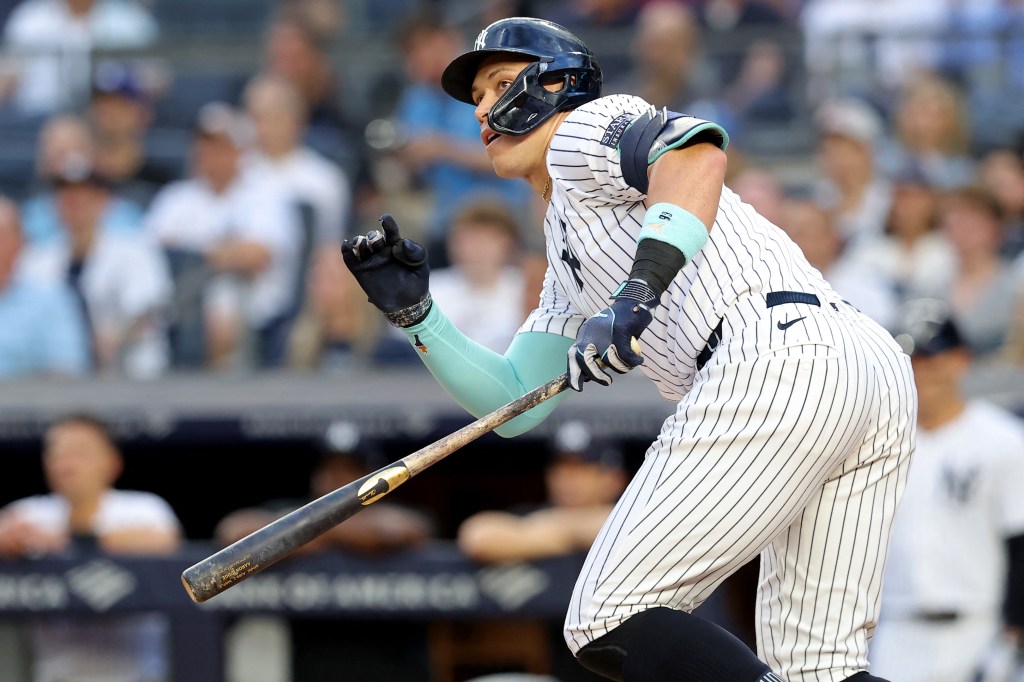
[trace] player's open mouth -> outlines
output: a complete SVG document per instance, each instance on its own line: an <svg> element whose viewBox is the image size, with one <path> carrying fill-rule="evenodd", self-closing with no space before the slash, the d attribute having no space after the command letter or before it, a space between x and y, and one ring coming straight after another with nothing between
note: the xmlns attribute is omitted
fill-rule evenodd
<svg viewBox="0 0 1024 682"><path fill-rule="evenodd" d="M483 129L480 136L485 146L488 146L495 140L502 136L490 129Z"/></svg>

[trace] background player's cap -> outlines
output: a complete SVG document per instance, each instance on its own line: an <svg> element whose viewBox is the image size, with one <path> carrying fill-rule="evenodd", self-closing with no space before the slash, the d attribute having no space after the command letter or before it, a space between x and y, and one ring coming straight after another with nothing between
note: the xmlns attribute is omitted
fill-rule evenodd
<svg viewBox="0 0 1024 682"><path fill-rule="evenodd" d="M454 59L446 68L441 78L444 91L457 100L472 104L472 84L481 63L492 54L509 53L534 62L520 73L515 82L492 107L488 115L491 128L501 134L522 135L532 130L556 112L573 108L599 97L602 83L601 70L592 52L578 37L563 27L549 21L525 17L513 17L494 22L479 33L472 50ZM548 91L542 85L562 80L564 86L555 92Z"/></svg>
<svg viewBox="0 0 1024 682"><path fill-rule="evenodd" d="M98 65L92 82L92 96L116 96L138 102L146 100L146 95L141 80L133 67L121 61L105 60Z"/></svg>
<svg viewBox="0 0 1024 682"><path fill-rule="evenodd" d="M318 450L322 456L350 457L359 461L370 471L381 468L388 463L384 454L375 440L367 436L355 423L348 421L336 421L329 424L318 444Z"/></svg>
<svg viewBox="0 0 1024 682"><path fill-rule="evenodd" d="M612 440L596 436L589 425L582 421L573 420L565 423L559 427L551 440L550 448L553 460L566 460L600 465L610 468L622 468L624 463L621 449Z"/></svg>
<svg viewBox="0 0 1024 682"><path fill-rule="evenodd" d="M835 135L850 138L867 145L872 145L882 137L884 129L880 116L869 105L855 98L837 98L826 102L817 109L814 118L818 131L824 135Z"/></svg>
<svg viewBox="0 0 1024 682"><path fill-rule="evenodd" d="M928 356L954 349L964 348L966 345L947 303L936 299L915 299L907 302L901 307L897 329L894 338L904 351L911 356Z"/></svg>

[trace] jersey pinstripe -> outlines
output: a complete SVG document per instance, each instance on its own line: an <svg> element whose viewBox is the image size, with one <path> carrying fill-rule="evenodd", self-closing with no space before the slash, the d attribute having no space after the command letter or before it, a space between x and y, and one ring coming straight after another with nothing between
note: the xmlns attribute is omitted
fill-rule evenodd
<svg viewBox="0 0 1024 682"><path fill-rule="evenodd" d="M910 363L886 331L840 299L787 236L725 187L707 243L675 277L640 340L645 361L641 369L676 406L591 549L566 615L565 638L574 653L643 609L664 606L692 611L739 566L761 555L761 579L758 597L758 654L787 682L839 682L867 668L867 644L878 616L881 577L895 508L901 495L913 447L916 403ZM609 306L609 296L628 276L646 209L646 196L626 183L618 142L631 121L652 109L640 98L617 94L590 102L572 111L555 132L546 160L554 187L545 220L548 267L539 305L520 329L575 337L583 321ZM689 118L691 129L707 122Z"/></svg>
<svg viewBox="0 0 1024 682"><path fill-rule="evenodd" d="M522 327L522 331L544 331L575 337L581 322L609 305L609 296L628 276L636 250L637 239L646 210L645 196L624 181L618 148L602 143L602 137L627 117L637 117L653 108L642 99L626 95L611 95L586 104L572 111L553 136L547 161L554 188L545 220L548 265L541 302ZM814 291L827 300L838 300L820 274L808 264L794 242L726 188L708 242L671 283L641 340L645 362L641 367L666 398L677 400L692 386L697 357L728 308L744 295L777 290ZM707 122L690 118L691 128Z"/></svg>

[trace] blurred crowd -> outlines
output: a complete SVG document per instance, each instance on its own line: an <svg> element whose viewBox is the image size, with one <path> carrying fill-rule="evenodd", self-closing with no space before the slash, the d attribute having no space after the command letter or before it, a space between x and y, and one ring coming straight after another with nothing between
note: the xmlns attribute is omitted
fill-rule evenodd
<svg viewBox="0 0 1024 682"><path fill-rule="evenodd" d="M892 0L580 0L565 3L521 2L277 0L253 3L239 26L251 36L253 59L246 69L218 69L216 40L194 37L187 4L125 0L24 0L0 7L0 138L10 143L0 155L0 378L46 375L117 375L147 379L178 371L343 370L357 363L406 363L413 355L368 307L339 259L339 240L372 227L379 213L395 213L404 231L428 244L438 303L479 342L501 351L535 301L544 272L540 207L524 183L497 180L483 151L469 106L449 99L439 88L440 73L477 28L500 16L523 12L552 19L596 40L608 93L623 92L724 124L732 136L730 186L793 237L842 295L888 326L900 302L923 295L949 301L977 358L1024 364L1024 167L1020 144L1024 115L1012 103L1021 93L1024 6L1008 1L906 3ZM209 52L209 69L185 68L168 50L181 39ZM359 58L369 40L377 51Z"/></svg>

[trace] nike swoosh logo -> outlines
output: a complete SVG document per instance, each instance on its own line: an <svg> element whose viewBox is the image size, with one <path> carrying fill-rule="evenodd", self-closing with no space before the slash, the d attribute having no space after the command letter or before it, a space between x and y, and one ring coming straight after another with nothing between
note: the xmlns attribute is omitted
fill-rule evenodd
<svg viewBox="0 0 1024 682"><path fill-rule="evenodd" d="M779 321L777 324L778 329L784 331L793 325L805 319L805 316L797 318L785 322Z"/></svg>

